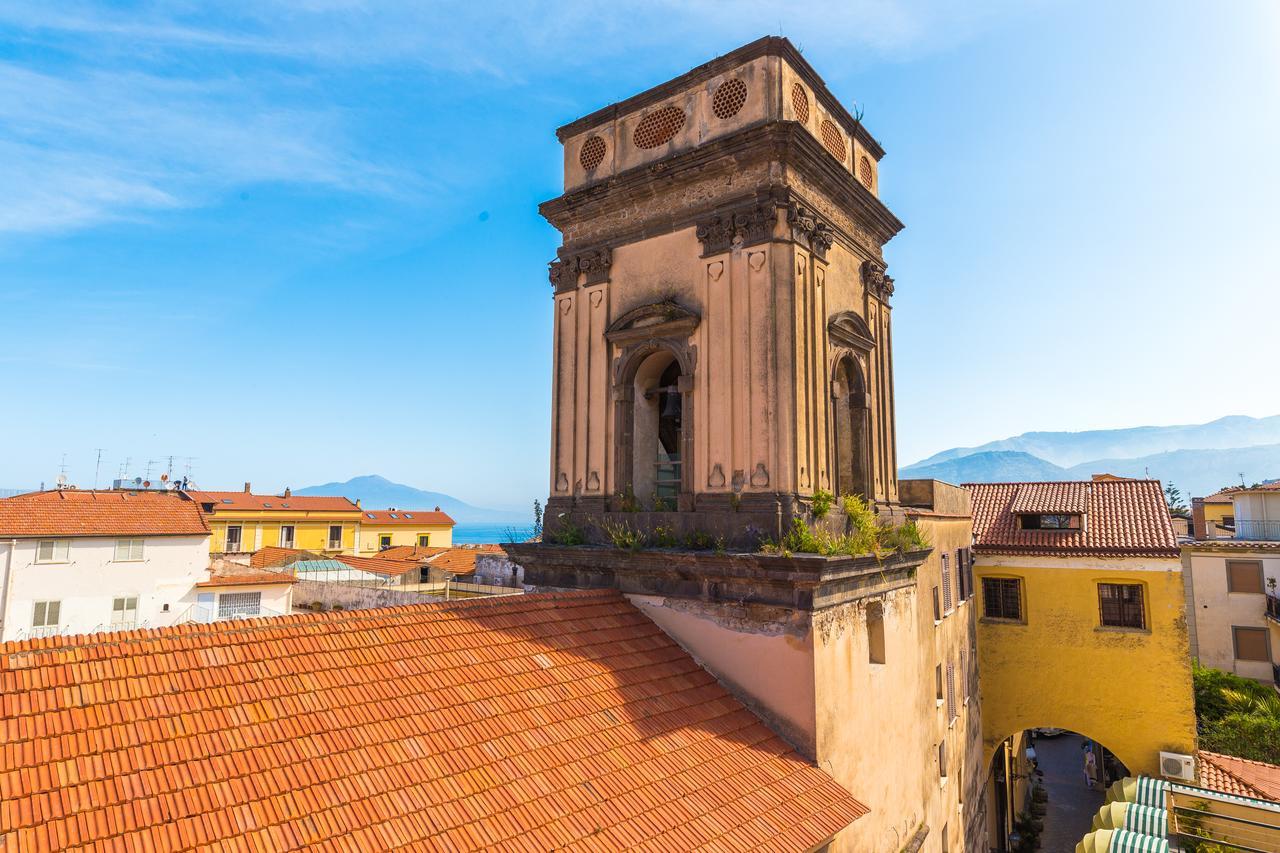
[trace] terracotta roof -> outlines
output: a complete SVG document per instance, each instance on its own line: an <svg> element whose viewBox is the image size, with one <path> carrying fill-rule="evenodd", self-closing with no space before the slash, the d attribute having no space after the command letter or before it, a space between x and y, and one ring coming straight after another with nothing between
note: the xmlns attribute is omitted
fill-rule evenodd
<svg viewBox="0 0 1280 853"><path fill-rule="evenodd" d="M241 491L190 491L190 495L200 504L213 504L214 514L221 510L243 510L347 512L355 512L359 509L354 503L345 497L335 496L261 495L248 493Z"/></svg>
<svg viewBox="0 0 1280 853"><path fill-rule="evenodd" d="M452 526L456 523L448 514L442 511L402 510L362 510L361 522L369 524L418 526L427 525L447 525Z"/></svg>
<svg viewBox="0 0 1280 853"><path fill-rule="evenodd" d="M1208 503L1231 503L1236 492L1241 489L1238 487L1227 487L1201 499Z"/></svg>
<svg viewBox="0 0 1280 853"><path fill-rule="evenodd" d="M401 574L418 569L422 563L415 561L388 559L377 556L368 557L341 555L336 555L332 558L353 568L380 574Z"/></svg>
<svg viewBox="0 0 1280 853"><path fill-rule="evenodd" d="M1225 550L1265 551L1280 550L1280 541L1236 539L1220 538L1216 539L1204 539L1187 542L1183 547L1189 550L1197 551L1204 550Z"/></svg>
<svg viewBox="0 0 1280 853"><path fill-rule="evenodd" d="M265 546L250 554L250 566L254 568L261 568L281 566L300 559L325 559L324 555L303 550L273 546Z"/></svg>
<svg viewBox="0 0 1280 853"><path fill-rule="evenodd" d="M55 490L22 494L0 500L0 537L26 537L208 535L209 529L196 503L175 492Z"/></svg>
<svg viewBox="0 0 1280 853"><path fill-rule="evenodd" d="M965 484L972 494L975 549L978 553L1015 554L1176 557L1179 551L1164 495L1159 482L1154 480L1119 480L1115 481ZM1084 518L1081 529L1059 530L1019 530L1016 507L1049 507L1077 500ZM1067 510L1045 508L1031 512L1063 512Z"/></svg>
<svg viewBox="0 0 1280 853"><path fill-rule="evenodd" d="M1280 802L1280 766L1201 750L1196 753L1199 781L1201 786L1227 793Z"/></svg>
<svg viewBox="0 0 1280 853"><path fill-rule="evenodd" d="M29 851L92 845L123 850L349 848L596 850L630 847L804 850L819 846L868 810L824 772L807 762L731 695L666 634L615 591L582 591L288 616L103 634L32 639L0 645L0 847Z"/></svg>
<svg viewBox="0 0 1280 853"><path fill-rule="evenodd" d="M379 559L409 561L417 564L451 549L439 547L407 546L395 546L376 552Z"/></svg>
<svg viewBox="0 0 1280 853"><path fill-rule="evenodd" d="M477 545L450 548L428 560L428 564L433 568L439 569L456 574L472 574L475 570L476 555L484 553L502 553L501 547L497 545Z"/></svg>
<svg viewBox="0 0 1280 853"><path fill-rule="evenodd" d="M289 584L296 583L298 579L291 573L259 571L213 576L208 580L197 582L196 587L213 587L278 584Z"/></svg>

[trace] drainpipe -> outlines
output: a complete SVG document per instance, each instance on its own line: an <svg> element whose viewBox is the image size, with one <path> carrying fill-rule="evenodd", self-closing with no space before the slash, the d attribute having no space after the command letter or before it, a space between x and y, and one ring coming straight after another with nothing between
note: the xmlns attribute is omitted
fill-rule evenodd
<svg viewBox="0 0 1280 853"><path fill-rule="evenodd" d="M2 640L4 630L7 625L7 612L12 571L12 562L18 539L12 538L9 542L9 546L6 558L5 570L3 582L0 586L0 640Z"/></svg>

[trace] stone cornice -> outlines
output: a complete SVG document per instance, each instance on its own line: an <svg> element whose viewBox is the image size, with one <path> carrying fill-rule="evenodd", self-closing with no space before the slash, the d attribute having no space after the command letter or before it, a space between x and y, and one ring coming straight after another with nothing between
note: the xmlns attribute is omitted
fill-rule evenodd
<svg viewBox="0 0 1280 853"><path fill-rule="evenodd" d="M863 262L861 270L864 287L868 293L880 300L887 303L894 292L894 279L886 274L886 267L874 260L867 260Z"/></svg>
<svg viewBox="0 0 1280 853"><path fill-rule="evenodd" d="M765 242L772 238L776 219L775 204L754 202L736 209L715 214L699 222L696 227L696 236L703 245L702 257L723 253L735 247L743 248Z"/></svg>
<svg viewBox="0 0 1280 853"><path fill-rule="evenodd" d="M612 262L612 249L608 246L598 246L593 248L570 253L562 249L558 254L558 258L550 262L548 271L549 279L557 293L577 289L579 275L585 275L584 286L607 283Z"/></svg>
<svg viewBox="0 0 1280 853"><path fill-rule="evenodd" d="M830 91L816 71L786 37L766 36L714 59L662 84L586 115L558 128L555 135L562 142L585 131L665 100L700 83L763 56L777 56L785 60L814 93L815 97L844 127L845 132L859 141L879 161L885 153L879 143Z"/></svg>
<svg viewBox="0 0 1280 853"><path fill-rule="evenodd" d="M806 178L828 195L833 203L848 211L879 245L862 247L867 253L875 253L905 226L877 197L838 164L813 136L791 122L774 122L751 127L653 164L640 166L542 203L539 208L543 216L562 232L580 220L597 218L630 207L660 210L653 200L683 183L731 175L754 163L777 162ZM699 208L654 215L643 221L628 220L628 225L592 240L617 245L695 225L709 216L755 199L763 202L771 197L781 202L795 196L782 177L766 190L735 198L730 204L720 199ZM833 226L854 247L863 242Z"/></svg>

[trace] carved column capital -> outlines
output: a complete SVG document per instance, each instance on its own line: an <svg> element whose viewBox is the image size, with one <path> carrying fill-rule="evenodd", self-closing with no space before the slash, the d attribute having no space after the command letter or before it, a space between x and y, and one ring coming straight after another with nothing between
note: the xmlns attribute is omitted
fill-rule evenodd
<svg viewBox="0 0 1280 853"><path fill-rule="evenodd" d="M769 240L772 236L774 214L772 205L751 204L732 210L717 214L697 223L696 235L703 245L702 257L723 253L732 249L755 245Z"/></svg>
<svg viewBox="0 0 1280 853"><path fill-rule="evenodd" d="M608 282L612 258L611 247L603 246L572 253L561 249L556 260L549 262L549 280L557 292L574 289L578 286L578 278L580 274L585 276L584 287Z"/></svg>
<svg viewBox="0 0 1280 853"><path fill-rule="evenodd" d="M887 275L885 266L873 260L865 260L862 266L862 277L864 286L868 293L887 303L889 298L894 292L894 279Z"/></svg>
<svg viewBox="0 0 1280 853"><path fill-rule="evenodd" d="M792 239L808 247L814 256L821 260L825 260L828 251L834 241L834 232L830 225L818 216L813 210L795 202L791 202L788 207L787 220L792 232Z"/></svg>

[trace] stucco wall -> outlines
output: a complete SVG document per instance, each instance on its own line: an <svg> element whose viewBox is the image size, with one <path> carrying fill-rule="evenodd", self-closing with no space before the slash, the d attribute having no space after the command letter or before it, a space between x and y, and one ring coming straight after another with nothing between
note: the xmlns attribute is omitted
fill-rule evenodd
<svg viewBox="0 0 1280 853"><path fill-rule="evenodd" d="M1177 559L1037 558L978 555L977 576L1022 578L1024 624L979 619L978 639L985 750L988 759L1001 741L1020 730L1038 727L1056 727L1078 732L1104 744L1134 773L1158 773L1158 751L1193 753L1196 745L1189 642L1181 566ZM1100 627L1097 583L1132 583L1144 586L1147 630ZM975 604L982 608L981 579Z"/></svg>
<svg viewBox="0 0 1280 853"><path fill-rule="evenodd" d="M445 600L443 598L393 589L361 587L339 583L314 581L300 581L293 585L293 602L296 607L303 607L319 601L329 610L336 604L346 609L367 609Z"/></svg>
<svg viewBox="0 0 1280 853"><path fill-rule="evenodd" d="M166 625L193 601L193 585L208 573L208 536L145 537L142 560L115 562L116 538L75 538L70 541L68 561L60 563L36 563L38 540L0 540L0 573L7 564L11 569L3 631L4 641L30 634L34 603L38 601L60 601L60 626L82 633L111 623L113 598L137 596L137 624Z"/></svg>
<svg viewBox="0 0 1280 853"><path fill-rule="evenodd" d="M1234 548L1227 552L1196 552L1190 549L1184 556L1184 562L1190 574L1191 610L1195 620L1196 645L1195 654L1203 665L1272 683L1273 679L1272 663L1235 660L1232 626L1274 629L1276 623L1269 623L1265 616L1265 594L1228 592L1226 560L1260 561L1263 565L1265 590L1267 579L1275 580L1280 588L1280 552L1239 550ZM1272 636L1271 659L1276 661L1280 654Z"/></svg>
<svg viewBox="0 0 1280 853"><path fill-rule="evenodd" d="M363 524L359 524L358 553L363 556L375 553L380 549L380 536L391 535L391 546L418 546L419 535L429 535L429 547L452 547L452 525L423 525L419 526Z"/></svg>

